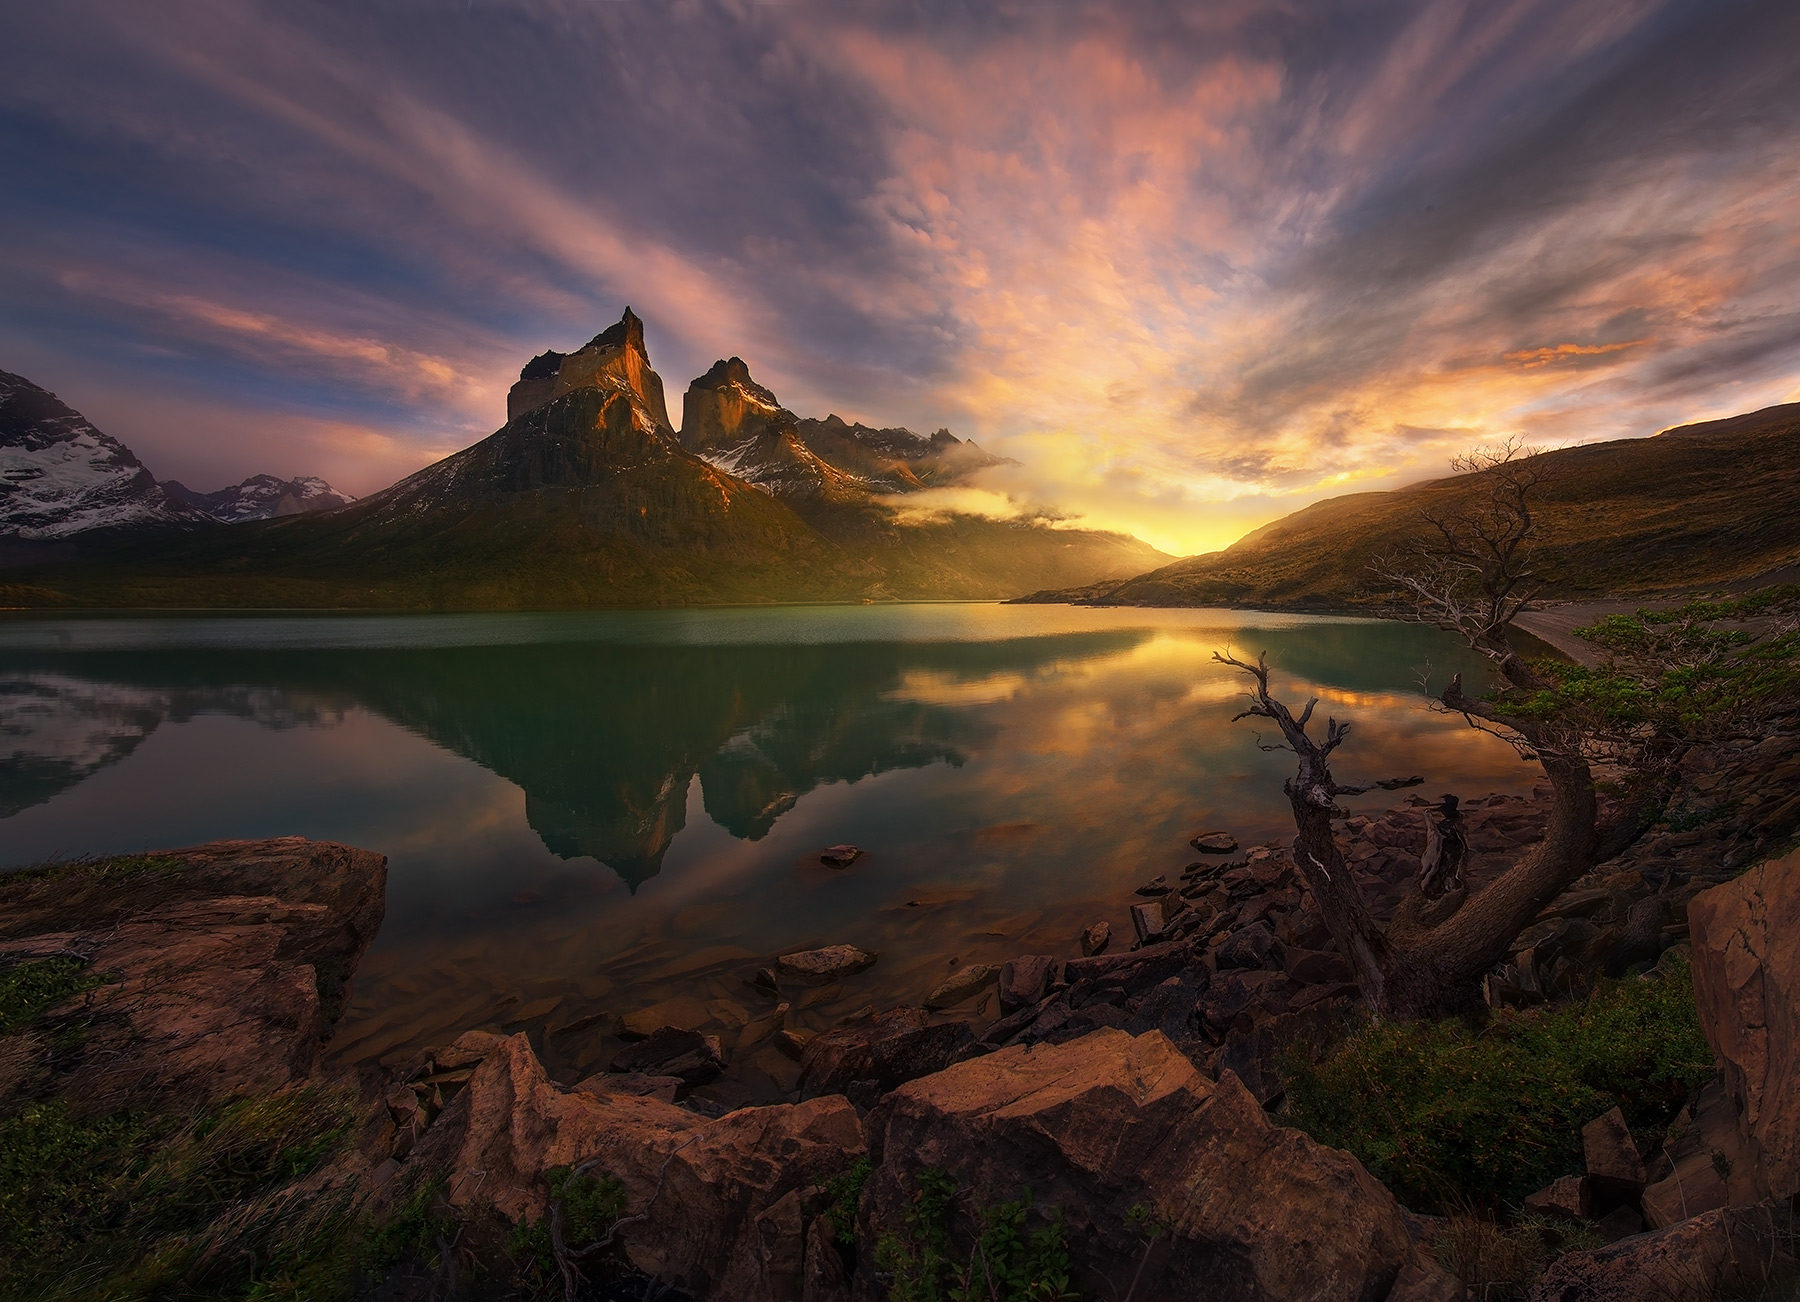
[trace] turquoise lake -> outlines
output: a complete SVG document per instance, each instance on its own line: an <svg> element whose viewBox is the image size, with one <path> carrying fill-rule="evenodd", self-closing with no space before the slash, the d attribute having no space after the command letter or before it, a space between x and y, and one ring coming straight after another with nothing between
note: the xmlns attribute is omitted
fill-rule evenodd
<svg viewBox="0 0 1800 1302"><path fill-rule="evenodd" d="M1292 835L1281 785L1292 756L1260 747L1255 721L1231 722L1244 701L1242 676L1211 661L1213 651L1268 652L1280 691L1355 724L1337 767L1345 780L1423 774L1425 794L1529 791L1538 774L1501 741L1431 708L1420 682L1483 681L1483 667L1441 632L1388 622L1226 611L929 604L555 614L7 619L0 623L0 866L287 833L348 842L389 856L388 915L331 1049L343 1061L395 1056L474 1026L521 1026L565 1078L605 1064L617 1015L669 998L725 1036L767 1008L742 978L778 951L848 942L881 954L876 967L837 986L793 992L789 1023L821 1030L857 1008L918 1001L955 963L1073 951L1079 928L1103 917L1125 934L1133 888L1195 859L1186 841L1198 831L1229 830L1245 845ZM747 1049L732 1088L746 1098L787 1087L792 1068L770 1048ZM849 841L868 853L844 872L819 865L819 849ZM1349 804L1382 809L1400 798L1380 790ZM520 1009L555 998L555 1008L518 1021Z"/></svg>

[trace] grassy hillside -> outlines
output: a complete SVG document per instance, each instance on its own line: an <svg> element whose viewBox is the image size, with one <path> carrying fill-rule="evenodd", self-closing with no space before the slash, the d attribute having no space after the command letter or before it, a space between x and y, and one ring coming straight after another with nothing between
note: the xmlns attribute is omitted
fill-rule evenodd
<svg viewBox="0 0 1800 1302"><path fill-rule="evenodd" d="M1536 496L1541 526L1534 559L1554 598L1629 596L1741 582L1800 562L1800 404L1790 404L1728 419L1680 427L1650 438L1603 443L1542 454L1553 474ZM1377 600L1379 586L1368 571L1372 559L1401 548L1424 531L1424 513L1453 509L1478 489L1470 477L1458 476L1382 493L1360 493L1323 501L1263 527L1223 551L1184 559L1125 581L1034 595L1030 600L1129 605L1252 605L1262 607L1340 608Z"/></svg>

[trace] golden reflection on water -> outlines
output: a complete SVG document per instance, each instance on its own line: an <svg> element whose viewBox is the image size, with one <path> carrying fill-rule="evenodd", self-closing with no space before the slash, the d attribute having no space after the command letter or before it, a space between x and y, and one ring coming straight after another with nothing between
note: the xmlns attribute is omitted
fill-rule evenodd
<svg viewBox="0 0 1800 1302"><path fill-rule="evenodd" d="M882 954L877 967L836 987L791 991L790 1024L818 1030L863 1007L918 1001L956 964L1037 952L1072 954L1079 929L1102 917L1126 937L1133 888L1192 859L1188 836L1221 827L1248 844L1291 835L1280 787L1288 756L1259 750L1251 723L1230 724L1242 686L1183 638L1159 638L1120 654L1049 663L1030 673L909 672L887 697L955 707L983 724L955 767L941 762L822 785L801 797L760 843L732 839L707 817L701 780L690 781L684 824L658 874L629 899L572 865L526 906L500 911L461 943L423 934L414 945L382 945L368 965L338 1049L346 1058L390 1054L478 1023L506 1026L507 1009L559 994L565 1001L545 1024L544 1056L566 1075L602 1067L619 1042L603 1031L617 1015L672 999L698 1000L705 1026L727 1040L771 1002L741 980L778 950L810 944L853 943ZM1417 694L1304 685L1355 726L1340 767L1346 777L1428 776L1428 791L1528 791L1536 776L1500 741L1430 709ZM770 1049L746 1047L737 1088L756 1098L793 1085L793 1066ZM870 855L844 873L805 862L819 847L841 839L864 845ZM1381 808L1398 797L1382 792L1352 803Z"/></svg>
<svg viewBox="0 0 1800 1302"><path fill-rule="evenodd" d="M1345 780L1424 774L1426 794L1529 790L1538 774L1501 741L1431 709L1412 683L1416 663L1456 661L1429 630L1288 619L1251 630L1205 612L1167 612L1167 627L1107 628L1096 613L1037 610L1019 616L1034 636L982 642L660 646L568 644L436 649L0 659L11 683L57 673L59 721L36 742L41 780L0 825L12 861L248 836L302 834L367 846L390 856L388 915L332 1046L341 1061L394 1057L476 1026L529 1029L551 1069L567 1077L603 1066L617 1048L617 1017L656 1003L734 1043L773 1002L741 979L779 951L850 942L881 954L876 967L837 986L790 990L791 1024L820 1030L859 1008L919 1001L955 964L1038 952L1071 955L1079 929L1102 917L1125 937L1133 888L1192 860L1189 836L1226 829L1246 845L1292 835L1281 785L1292 756L1259 748L1256 720L1235 722L1246 680L1210 659L1217 647L1270 647L1278 691L1353 722L1338 768ZM726 1101L770 1096L793 1083L793 1064L746 1038ZM848 840L869 853L846 872L818 865L819 848ZM1014 617L951 610L927 615L976 623ZM1347 804L1379 809L1398 797L1379 791ZM558 1003L523 1024L509 1020L546 998Z"/></svg>

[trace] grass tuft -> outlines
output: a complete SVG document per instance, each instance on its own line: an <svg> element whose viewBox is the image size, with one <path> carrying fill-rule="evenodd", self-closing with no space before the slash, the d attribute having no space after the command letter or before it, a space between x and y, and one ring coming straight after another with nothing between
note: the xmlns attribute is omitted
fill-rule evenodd
<svg viewBox="0 0 1800 1302"><path fill-rule="evenodd" d="M0 956L0 1010L0 1036L9 1036L25 1029L47 1012L78 994L109 981L108 975L88 971L84 960L70 955L6 963Z"/></svg>
<svg viewBox="0 0 1800 1302"><path fill-rule="evenodd" d="M193 1299L332 1298L346 1293L355 1267L356 1213L348 1191L308 1184L349 1141L354 1113L350 1097L333 1089L309 1088L239 1101L180 1120L126 1112L85 1118L63 1100L28 1104L0 1123L0 1298L145 1300L176 1297Z"/></svg>
<svg viewBox="0 0 1800 1302"><path fill-rule="evenodd" d="M113 880L145 874L169 874L182 872L186 864L178 856L150 854L130 854L106 857L58 860L8 872L4 878L14 882L35 881L57 881L78 877L96 881Z"/></svg>

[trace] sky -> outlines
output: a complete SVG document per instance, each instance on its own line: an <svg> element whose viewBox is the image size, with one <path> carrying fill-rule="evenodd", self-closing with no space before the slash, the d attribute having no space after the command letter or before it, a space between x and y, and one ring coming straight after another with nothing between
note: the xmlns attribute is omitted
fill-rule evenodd
<svg viewBox="0 0 1800 1302"><path fill-rule="evenodd" d="M520 365L543 348L574 349L632 306L672 401L718 357L736 355L796 413L951 431L1014 459L957 502L998 514L1041 511L1134 534L1176 555L1207 551L1319 498L1440 476L1454 452L1513 436L1548 446L1612 439L1800 398L1800 6L1789 0L1254 0L749 3L744 0L59 0L0 12L0 365L52 389L166 477L208 490L254 473L317 474L362 495L493 432Z"/></svg>

